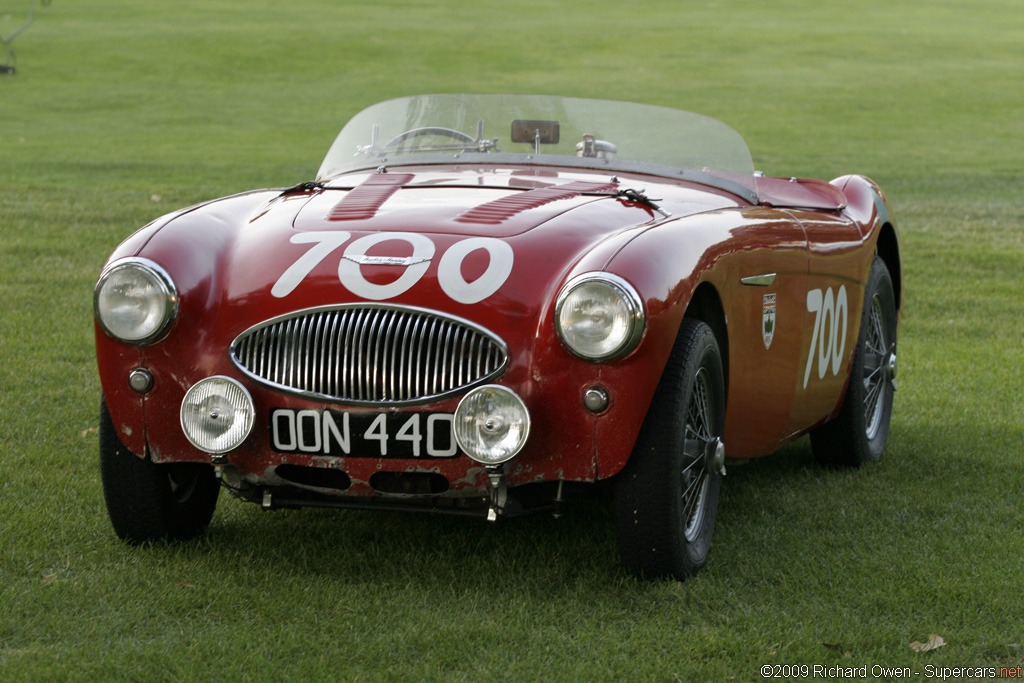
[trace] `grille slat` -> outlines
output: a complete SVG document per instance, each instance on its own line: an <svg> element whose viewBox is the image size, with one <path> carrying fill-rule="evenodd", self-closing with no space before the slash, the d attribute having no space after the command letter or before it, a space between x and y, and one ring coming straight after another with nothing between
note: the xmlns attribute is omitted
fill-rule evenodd
<svg viewBox="0 0 1024 683"><path fill-rule="evenodd" d="M267 321L242 333L232 344L231 356L236 365L251 378L280 390L330 402L375 406L392 406L430 403L492 380L503 372L508 362L507 347L498 337L471 322L427 310L379 304L358 304L311 308Z"/></svg>
<svg viewBox="0 0 1024 683"><path fill-rule="evenodd" d="M336 332L339 321L339 312L329 312L329 322L325 330L326 339L323 364L324 368L325 386L329 395L337 395L339 382L338 345L336 337Z"/></svg>

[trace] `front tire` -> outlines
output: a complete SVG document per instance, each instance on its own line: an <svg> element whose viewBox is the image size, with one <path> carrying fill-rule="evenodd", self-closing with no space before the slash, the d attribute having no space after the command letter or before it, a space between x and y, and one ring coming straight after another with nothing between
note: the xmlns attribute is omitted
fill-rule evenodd
<svg viewBox="0 0 1024 683"><path fill-rule="evenodd" d="M615 482L614 502L619 549L623 565L630 573L645 578L669 577L682 580L697 573L706 563L714 527L724 465L724 447L721 440L725 418L725 389L723 365L717 341L710 327L700 321L685 319L630 460Z"/></svg>
<svg viewBox="0 0 1024 683"><path fill-rule="evenodd" d="M101 475L106 506L116 533L122 540L134 544L163 540L186 540L202 534L212 518L220 490L212 466L201 463L156 464L148 458L139 458L125 447L118 436L104 399L101 403L99 435Z"/></svg>
<svg viewBox="0 0 1024 683"><path fill-rule="evenodd" d="M883 260L875 256L865 290L865 301L851 375L843 405L837 417L811 432L812 451L817 462L827 466L856 467L881 457L887 440L895 390L897 318L894 289L890 274Z"/></svg>

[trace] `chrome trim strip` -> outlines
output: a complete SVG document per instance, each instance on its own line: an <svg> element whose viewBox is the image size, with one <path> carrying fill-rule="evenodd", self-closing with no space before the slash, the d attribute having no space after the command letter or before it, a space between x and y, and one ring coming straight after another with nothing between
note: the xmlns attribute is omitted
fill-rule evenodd
<svg viewBox="0 0 1024 683"><path fill-rule="evenodd" d="M745 277L740 280L743 285L754 286L770 286L774 281L776 277L775 272L770 274L767 274Z"/></svg>

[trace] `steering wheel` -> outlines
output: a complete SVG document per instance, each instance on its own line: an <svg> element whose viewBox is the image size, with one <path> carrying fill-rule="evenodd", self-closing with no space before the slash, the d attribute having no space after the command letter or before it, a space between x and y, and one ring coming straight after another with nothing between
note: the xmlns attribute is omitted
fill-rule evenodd
<svg viewBox="0 0 1024 683"><path fill-rule="evenodd" d="M397 136L385 144L385 149L393 149L406 140L421 136L436 135L448 137L463 143L476 144L475 139L459 131L453 129L441 127L422 127L407 131Z"/></svg>

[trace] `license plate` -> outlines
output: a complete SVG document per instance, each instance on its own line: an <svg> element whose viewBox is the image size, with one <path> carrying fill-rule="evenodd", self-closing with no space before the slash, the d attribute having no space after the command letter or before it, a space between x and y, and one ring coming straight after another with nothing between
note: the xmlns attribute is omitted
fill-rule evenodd
<svg viewBox="0 0 1024 683"><path fill-rule="evenodd" d="M459 453L454 437L452 413L401 412L373 413L331 410L299 410L278 408L272 410L270 417L271 446L275 452L343 457L400 458L456 458Z"/></svg>

